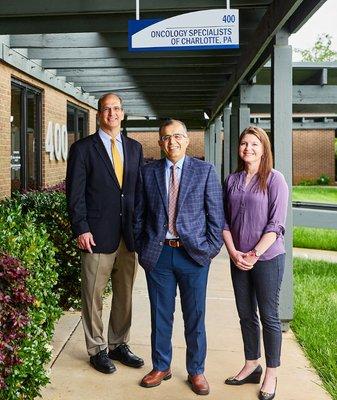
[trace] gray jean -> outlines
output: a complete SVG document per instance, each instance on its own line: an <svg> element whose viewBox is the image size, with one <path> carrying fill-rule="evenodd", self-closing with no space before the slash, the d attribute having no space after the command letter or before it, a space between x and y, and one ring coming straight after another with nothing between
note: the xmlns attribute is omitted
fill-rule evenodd
<svg viewBox="0 0 337 400"><path fill-rule="evenodd" d="M279 294L285 266L285 254L281 254L270 260L264 261L258 261L250 271L243 271L239 269L231 262L231 273L237 308L239 316L244 346L245 360L255 360L260 358L260 326L257 308L258 306L263 332L263 337L267 367L278 367L280 364L280 357L282 337L281 325L278 314Z"/></svg>

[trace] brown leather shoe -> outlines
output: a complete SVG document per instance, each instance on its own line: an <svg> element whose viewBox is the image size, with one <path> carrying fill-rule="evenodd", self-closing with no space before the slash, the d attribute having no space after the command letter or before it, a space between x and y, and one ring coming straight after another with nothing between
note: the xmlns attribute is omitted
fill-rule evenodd
<svg viewBox="0 0 337 400"><path fill-rule="evenodd" d="M203 374L199 374L197 375L193 375L195 376L188 375L188 381L191 385L192 391L199 395L205 395L209 394L210 390L209 385L204 375Z"/></svg>
<svg viewBox="0 0 337 400"><path fill-rule="evenodd" d="M172 376L171 371L172 370L168 369L164 371L152 370L151 372L144 376L144 377L140 383L140 386L148 388L155 387L159 385L160 385L163 380L169 380Z"/></svg>

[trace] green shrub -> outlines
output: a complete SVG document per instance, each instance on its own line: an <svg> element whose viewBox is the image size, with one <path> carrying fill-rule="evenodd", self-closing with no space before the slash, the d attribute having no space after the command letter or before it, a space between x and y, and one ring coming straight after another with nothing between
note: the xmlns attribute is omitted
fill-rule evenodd
<svg viewBox="0 0 337 400"><path fill-rule="evenodd" d="M22 195L18 195L18 199L21 203L25 212L32 212L37 223L44 226L54 246L56 253L56 270L58 274L58 281L55 288L60 297L60 304L63 309L76 308L80 307L81 288L80 273L80 253L73 237L67 211L66 200L62 185L57 186L40 192L34 191Z"/></svg>
<svg viewBox="0 0 337 400"><path fill-rule="evenodd" d="M304 179L302 180L296 185L301 186L313 186L317 184L317 181L315 180Z"/></svg>
<svg viewBox="0 0 337 400"><path fill-rule="evenodd" d="M29 306L35 301L34 297L29 294L26 287L26 282L29 271L22 266L19 260L5 253L0 253L0 390L6 389L6 380L11 374L15 365L19 365L22 361L19 356L18 353L22 345L22 342L26 335L24 328L29 322L28 312Z"/></svg>
<svg viewBox="0 0 337 400"><path fill-rule="evenodd" d="M29 212L24 214L19 201L10 199L0 203L0 218L1 246L2 250L21 260L22 264L30 273L26 283L27 290L35 299L34 303L30 305L28 312L28 324L23 328L25 335L18 351L18 357L22 360L21 364L14 366L12 372L6 379L6 388L0 392L0 400L31 400L38 396L40 388L46 384L49 380L45 370L45 364L50 360L51 354L50 344L54 330L54 325L61 315L61 310L58 305L58 297L54 289L57 279L57 274L55 270L55 251L44 226L37 224L33 214Z"/></svg>
<svg viewBox="0 0 337 400"><path fill-rule="evenodd" d="M330 183L330 177L324 174L322 174L317 180L317 184L320 185L329 185Z"/></svg>

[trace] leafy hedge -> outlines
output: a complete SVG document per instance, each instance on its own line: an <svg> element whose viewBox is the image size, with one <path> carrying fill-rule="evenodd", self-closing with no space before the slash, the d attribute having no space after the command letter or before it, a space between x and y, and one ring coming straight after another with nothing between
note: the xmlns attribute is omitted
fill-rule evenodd
<svg viewBox="0 0 337 400"><path fill-rule="evenodd" d="M20 327L19 331L13 330L12 337L8 338L5 333L0 339L0 348L8 350L12 346L13 360L4 362L1 370L2 386L6 386L0 391L0 400L34 399L39 393L40 387L45 385L49 380L44 367L51 357L51 349L50 344L54 329L54 325L61 315L61 310L58 304L59 299L54 289L57 279L55 256L55 250L44 226L37 223L33 213L29 212L23 212L22 206L19 201L10 199L0 203L0 216L1 250L20 260L24 268L30 272L26 277L25 285L18 291L15 283L2 276L2 295L12 297L13 301L18 301L20 297L19 293L22 289L22 303L14 304L16 312L22 316L18 319ZM0 332L6 332L5 318L8 308L1 306L0 311ZM19 268L18 262L12 259L12 268ZM22 270L22 279L25 274ZM27 302L24 306L24 298ZM8 342L12 340L12 344Z"/></svg>
<svg viewBox="0 0 337 400"><path fill-rule="evenodd" d="M28 269L23 268L19 260L12 257L5 253L0 253L0 324L1 328L0 335L0 391L6 387L5 379L12 373L13 366L21 364L21 360L18 354L22 341L26 336L23 328L29 323L28 312L28 307L34 302L34 297L29 294L26 287L26 280L29 273Z"/></svg>
<svg viewBox="0 0 337 400"><path fill-rule="evenodd" d="M53 243L55 250L56 266L56 270L58 274L58 281L55 288L60 297L60 304L63 309L76 308L80 307L81 286L80 277L80 254L75 241L72 236L70 223L68 218L64 188L64 184L61 184L42 191L35 191L29 192L23 195L19 195L18 200L22 205L24 211L33 213L37 223L43 225L49 236L49 240Z"/></svg>

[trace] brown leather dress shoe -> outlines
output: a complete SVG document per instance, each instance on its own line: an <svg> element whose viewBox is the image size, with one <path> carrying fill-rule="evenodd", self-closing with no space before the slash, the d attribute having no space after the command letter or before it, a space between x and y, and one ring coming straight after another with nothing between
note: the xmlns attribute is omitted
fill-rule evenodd
<svg viewBox="0 0 337 400"><path fill-rule="evenodd" d="M199 374L197 375L193 375L195 376L188 375L188 381L191 385L193 392L199 395L205 395L209 394L210 390L209 385L204 375L203 374Z"/></svg>
<svg viewBox="0 0 337 400"><path fill-rule="evenodd" d="M172 376L171 371L172 370L168 369L164 371L152 370L151 372L144 376L144 377L140 383L140 386L148 388L155 387L159 385L160 385L163 380L169 380Z"/></svg>

